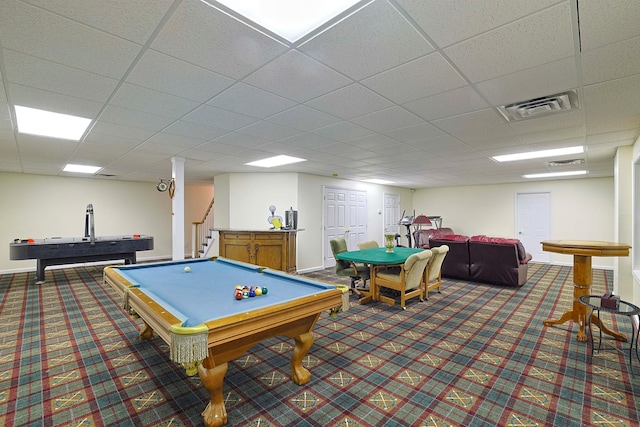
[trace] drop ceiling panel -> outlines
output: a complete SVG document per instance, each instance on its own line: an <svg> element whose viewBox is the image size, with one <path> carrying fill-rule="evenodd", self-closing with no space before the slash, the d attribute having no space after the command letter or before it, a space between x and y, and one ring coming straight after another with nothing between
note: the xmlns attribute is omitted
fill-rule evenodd
<svg viewBox="0 0 640 427"><path fill-rule="evenodd" d="M580 128L584 131L582 125L584 122L584 110L575 110L528 120L524 120L510 123L509 125L518 135L522 135L532 133L553 131L557 129L576 128Z"/></svg>
<svg viewBox="0 0 640 427"><path fill-rule="evenodd" d="M58 113L69 114L92 119L96 117L100 111L103 104L85 99L82 99L40 89L32 87L7 83L7 87L13 104L23 106L57 112Z"/></svg>
<svg viewBox="0 0 640 427"><path fill-rule="evenodd" d="M234 79L239 79L286 51L286 47L248 27L236 20L199 1L183 1L172 15L151 46L154 49L174 57Z"/></svg>
<svg viewBox="0 0 640 427"><path fill-rule="evenodd" d="M271 142L271 140L263 136L265 135L252 136L235 132L231 132L224 135L215 139L212 143L221 143L229 145L234 147L238 147L243 149L260 147ZM208 143L199 147L204 149L211 144Z"/></svg>
<svg viewBox="0 0 640 427"><path fill-rule="evenodd" d="M150 146L158 145L158 146L162 145L171 146L180 151L198 146L204 143L202 140L169 134L161 132L154 135L138 147L147 150L148 150Z"/></svg>
<svg viewBox="0 0 640 427"><path fill-rule="evenodd" d="M117 125L128 127L139 128L154 131L159 131L172 123L175 119L166 117L128 109L112 105L111 105L106 107L101 117L101 121Z"/></svg>
<svg viewBox="0 0 640 427"><path fill-rule="evenodd" d="M340 119L334 116L329 115L304 105L299 105L283 112L270 117L266 120L270 122L280 124L295 129L303 131L309 131L329 125L339 123Z"/></svg>
<svg viewBox="0 0 640 427"><path fill-rule="evenodd" d="M462 114L485 108L489 106L471 86L467 86L440 94L424 98L404 104L404 107L426 120L435 120L450 116Z"/></svg>
<svg viewBox="0 0 640 427"><path fill-rule="evenodd" d="M636 37L624 41L615 43L604 47L582 53L582 61L584 73L584 84L592 84L630 76L640 73L640 37Z"/></svg>
<svg viewBox="0 0 640 427"><path fill-rule="evenodd" d="M233 84L234 80L201 67L169 56L153 50L147 50L144 54L136 63L134 68L127 77L127 82L158 91L199 102L204 102Z"/></svg>
<svg viewBox="0 0 640 427"><path fill-rule="evenodd" d="M302 54L296 50L292 50L276 59L244 79L244 82L259 88L298 102L305 102L351 83L349 79L326 66Z"/></svg>
<svg viewBox="0 0 640 427"><path fill-rule="evenodd" d="M413 18L438 46L445 47L468 38L472 37L543 9L558 2L558 0L539 0L533 2L529 0L510 0L470 2L463 0L397 0L398 4L410 13Z"/></svg>
<svg viewBox="0 0 640 427"><path fill-rule="evenodd" d="M474 130L494 126L505 125L504 119L493 109L483 109L473 112L459 115L433 121L432 123L439 128L455 137L458 134L465 134Z"/></svg>
<svg viewBox="0 0 640 427"><path fill-rule="evenodd" d="M263 121L258 121L239 130L238 132L245 135L274 140L280 139L299 134L301 132L295 129L269 122Z"/></svg>
<svg viewBox="0 0 640 427"><path fill-rule="evenodd" d="M293 46L266 36L199 0L159 0L153 4L115 0L109 2L62 0L0 0L0 152L0 169L60 175L61 166L69 160L98 162L119 179L155 180L171 171L170 156L176 152L188 158L185 176L206 182L219 173L256 171L243 164L260 156L291 153L309 161L274 170L338 175L342 178L389 177L400 186L421 187L522 181L522 169L538 172L547 168L544 162L500 164L487 160L492 155L589 143L586 167L595 171L590 176L612 176L615 149L635 141L640 133L640 33L636 0L538 0L500 0L480 2L421 0L380 0L359 2L362 9L318 31L316 36ZM16 104L84 116L97 120L82 144L69 144L61 151L41 139L40 146L15 133L9 114ZM578 111L507 124L495 111L497 106L571 90L577 90L581 103ZM582 52L577 44L576 3L580 8Z"/></svg>
<svg viewBox="0 0 640 427"><path fill-rule="evenodd" d="M404 103L460 87L465 86L466 82L453 66L444 59L440 53L436 52L383 72L362 81L362 84L396 103Z"/></svg>
<svg viewBox="0 0 640 427"><path fill-rule="evenodd" d="M323 146L329 145L335 143L335 141L327 138L324 138L318 135L308 134L299 134L290 137L281 139L279 142L294 149L305 148L310 149L314 149Z"/></svg>
<svg viewBox="0 0 640 427"><path fill-rule="evenodd" d="M352 120L353 122L373 131L382 132L418 124L422 123L422 119L408 111L400 107L393 107L388 109L379 111L358 117Z"/></svg>
<svg viewBox="0 0 640 427"><path fill-rule="evenodd" d="M202 125L233 131L255 122L257 120L251 117L208 105L202 105L182 118L184 121L197 123Z"/></svg>
<svg viewBox="0 0 640 427"><path fill-rule="evenodd" d="M636 75L599 84L587 86L584 89L585 110L587 121L593 120L608 119L615 117L621 117L640 114L640 79L640 73Z"/></svg>
<svg viewBox="0 0 640 427"><path fill-rule="evenodd" d="M141 46L106 33L91 28L74 21L15 0L4 1L0 15L0 35L3 47L58 63L118 79L122 77L129 66L140 50ZM79 48L82 53L78 53Z"/></svg>
<svg viewBox="0 0 640 427"><path fill-rule="evenodd" d="M345 20L340 22L303 45L300 50L356 80L362 79L410 61L433 51L433 46L414 28L386 1L377 1L369 4Z"/></svg>
<svg viewBox="0 0 640 427"><path fill-rule="evenodd" d="M355 138L371 134L373 131L352 123L344 121L338 123L313 130L312 133L338 141L346 141Z"/></svg>
<svg viewBox="0 0 640 427"><path fill-rule="evenodd" d="M373 112L391 107L393 103L365 87L359 84L352 84L307 102L307 105L341 118L347 120Z"/></svg>
<svg viewBox="0 0 640 427"><path fill-rule="evenodd" d="M164 133L199 139L204 141L214 139L229 132L226 130L222 129L182 120L179 120L174 122L163 130Z"/></svg>
<svg viewBox="0 0 640 427"><path fill-rule="evenodd" d="M637 136L640 132L640 128L636 129L623 130L618 132L614 132L602 134L590 135L587 136L586 141L588 145L593 144L598 144L619 141L633 141Z"/></svg>
<svg viewBox="0 0 640 427"><path fill-rule="evenodd" d="M473 82L478 82L557 60L573 55L574 51L570 8L568 2L553 7L478 36L455 45L444 50L445 54L457 65L464 75Z"/></svg>
<svg viewBox="0 0 640 427"><path fill-rule="evenodd" d="M155 132L151 130L105 122L106 121L98 121L93 127L89 135L85 138L85 142L99 142L104 140L109 141L123 141L133 143L140 143L152 136Z"/></svg>
<svg viewBox="0 0 640 427"><path fill-rule="evenodd" d="M492 105L497 106L510 104L562 92L571 89L575 88L579 85L575 58L569 57L534 67L474 84L480 94L484 96Z"/></svg>
<svg viewBox="0 0 640 427"><path fill-rule="evenodd" d="M173 2L173 0L155 0L151 2L139 2L127 0L111 0L107 1L89 0L78 1L74 0L24 0L29 3L91 26L101 30L135 42L143 45L151 35ZM96 7L100 7L101 14L96 13Z"/></svg>
<svg viewBox="0 0 640 427"><path fill-rule="evenodd" d="M166 117L170 117L176 119L181 117L193 110L200 104L187 99L178 97L131 84L124 83L111 100L109 104L129 109Z"/></svg>
<svg viewBox="0 0 640 427"><path fill-rule="evenodd" d="M606 132L617 132L621 130L637 129L640 125L640 115L630 115L626 116L611 118L601 117L588 121L586 126L587 134L600 134Z"/></svg>
<svg viewBox="0 0 640 427"><path fill-rule="evenodd" d="M640 36L640 3L635 0L599 0L597 1L582 1L578 3L580 17L581 35L581 39L583 51L588 51L613 43L638 36Z"/></svg>
<svg viewBox="0 0 640 427"><path fill-rule="evenodd" d="M242 83L238 83L217 96L208 102L208 104L214 106L249 116L262 119L271 116L296 105L296 103L290 100L258 88Z"/></svg>
<svg viewBox="0 0 640 427"><path fill-rule="evenodd" d="M107 77L58 64L49 61L10 50L4 50L4 61L6 74L5 81L24 86L29 86L47 91L54 87L56 93L99 102L104 102L109 98L119 81Z"/></svg>
<svg viewBox="0 0 640 427"><path fill-rule="evenodd" d="M408 142L443 136L444 132L433 125L429 123L420 123L422 124L395 129L384 133L385 135L403 142Z"/></svg>

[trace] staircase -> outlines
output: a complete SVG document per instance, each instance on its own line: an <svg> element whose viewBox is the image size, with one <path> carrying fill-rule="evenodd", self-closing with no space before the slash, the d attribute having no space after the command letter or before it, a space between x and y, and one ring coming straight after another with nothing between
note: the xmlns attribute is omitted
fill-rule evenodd
<svg viewBox="0 0 640 427"><path fill-rule="evenodd" d="M211 202L202 220L198 222L192 222L192 240L193 244L192 249L192 258L197 258L206 257L213 247L213 243L215 239L213 227L214 212L213 208L214 204L214 198L212 198Z"/></svg>

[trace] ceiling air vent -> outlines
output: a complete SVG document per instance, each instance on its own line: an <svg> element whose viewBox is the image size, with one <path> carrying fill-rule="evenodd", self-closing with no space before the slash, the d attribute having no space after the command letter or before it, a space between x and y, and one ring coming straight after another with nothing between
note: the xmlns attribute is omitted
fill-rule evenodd
<svg viewBox="0 0 640 427"><path fill-rule="evenodd" d="M562 166L573 165L586 163L584 159L571 159L569 160L550 161L546 164L551 167Z"/></svg>
<svg viewBox="0 0 640 427"><path fill-rule="evenodd" d="M512 122L545 116L550 114L563 112L579 108L578 98L576 90L570 90L570 91L529 100L498 107L498 111L503 115L508 122Z"/></svg>

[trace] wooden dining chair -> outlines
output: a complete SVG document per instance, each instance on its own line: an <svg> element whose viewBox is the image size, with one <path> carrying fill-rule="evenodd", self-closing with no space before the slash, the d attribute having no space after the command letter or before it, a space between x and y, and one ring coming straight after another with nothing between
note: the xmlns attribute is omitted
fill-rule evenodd
<svg viewBox="0 0 640 427"><path fill-rule="evenodd" d="M441 277L441 268L444 260L449 250L448 245L442 245L438 247L431 248L432 256L429 261L425 276L426 276L425 283L424 298L428 300L428 294L430 290L437 290L441 294L441 286L442 282Z"/></svg>
<svg viewBox="0 0 640 427"><path fill-rule="evenodd" d="M370 240L368 241L359 242L357 245L359 249L360 250L376 248L380 247L376 240Z"/></svg>
<svg viewBox="0 0 640 427"><path fill-rule="evenodd" d="M432 255L431 250L424 250L408 257L404 264L401 264L395 269L388 266L375 266L373 270L376 287L376 292L380 293L380 287L389 288L400 293L400 304L403 310L406 310L406 301L411 298L418 297L423 301L425 273L429 260ZM377 295L379 300L395 305L395 299L382 295Z"/></svg>

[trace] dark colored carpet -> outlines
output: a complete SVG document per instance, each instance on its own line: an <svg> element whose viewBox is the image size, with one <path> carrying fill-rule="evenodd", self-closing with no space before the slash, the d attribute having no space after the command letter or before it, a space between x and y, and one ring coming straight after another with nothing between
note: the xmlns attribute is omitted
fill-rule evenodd
<svg viewBox="0 0 640 427"><path fill-rule="evenodd" d="M406 311L377 302L360 307L352 296L350 310L335 319L323 314L315 329L316 340L304 362L313 375L310 383L299 387L288 378L292 344L288 339L269 339L229 365L224 390L230 426L577 426L638 426L640 399L640 362L634 358L635 378L629 373L628 354L615 351L625 345L609 339L589 364L587 344L575 341L577 329L571 322L555 327L544 327L543 319L557 318L572 305L572 268L532 263L529 280L521 289L445 280L442 294L432 293L428 301L411 300ZM209 398L198 377L187 377L182 369L169 360L167 346L160 338L140 342L137 332L141 322L124 314L114 293L102 283L102 267L79 267L47 271L45 285L34 285L34 273L0 275L0 426L181 426L202 425L200 414ZM612 272L594 269L593 294L601 294L612 285ZM629 335L631 328L628 318L614 319L604 314L606 324ZM326 271L308 275L332 283L345 283Z"/></svg>

